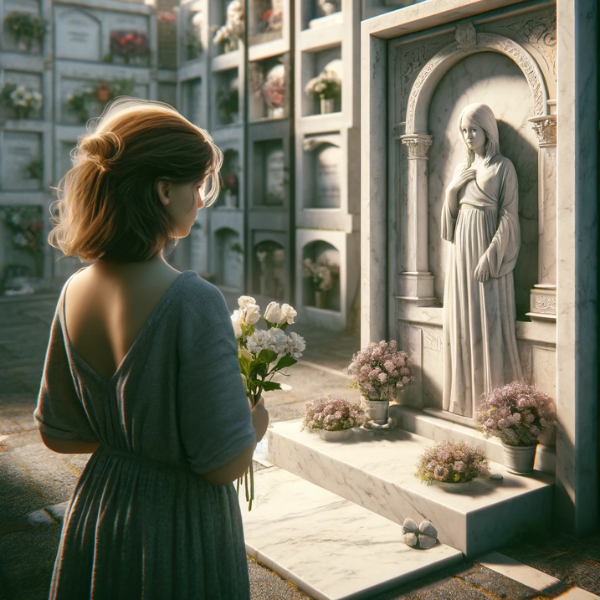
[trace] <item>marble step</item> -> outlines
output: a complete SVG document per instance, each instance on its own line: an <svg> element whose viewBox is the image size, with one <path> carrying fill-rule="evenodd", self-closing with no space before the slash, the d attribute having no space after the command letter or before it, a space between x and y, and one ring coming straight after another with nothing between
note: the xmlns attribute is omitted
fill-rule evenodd
<svg viewBox="0 0 600 600"><path fill-rule="evenodd" d="M272 467L255 473L255 501L249 513L244 495L240 490L240 505L242 512L247 553L251 556L289 581L316 600L334 600L366 598L401 584L421 577L461 561L464 557L460 551L439 543L429 550L415 550L403 544L401 526L309 482L283 469Z"/></svg>
<svg viewBox="0 0 600 600"><path fill-rule="evenodd" d="M437 415L442 410L427 409L423 411L400 405L391 405L389 414L393 426L435 441L449 440L458 441L462 440L475 445L481 445L489 459L503 465L503 447L498 438L485 439L482 434L472 427L450 421ZM537 449L534 468L551 475L555 475L555 446L540 444Z"/></svg>
<svg viewBox="0 0 600 600"><path fill-rule="evenodd" d="M316 434L301 430L301 420L274 423L268 430L268 454L270 462L400 525L408 517L418 522L427 517L437 527L439 540L471 557L499 548L509 542L524 527L547 526L551 520L554 479L550 475L538 472L528 477L513 476L500 464L491 462L491 472L503 475L502 481L480 478L465 484L436 484L428 486L415 479L414 474L419 456L433 441L399 429L374 431L354 430L351 438L341 442L326 442Z"/></svg>

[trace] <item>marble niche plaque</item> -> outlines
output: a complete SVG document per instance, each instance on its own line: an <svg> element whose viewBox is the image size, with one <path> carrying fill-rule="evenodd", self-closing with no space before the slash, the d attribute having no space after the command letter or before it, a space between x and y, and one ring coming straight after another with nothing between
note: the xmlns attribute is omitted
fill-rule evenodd
<svg viewBox="0 0 600 600"><path fill-rule="evenodd" d="M2 163L2 171L0 179L2 191L35 191L41 189L42 181L31 177L28 168L33 162L41 160L41 135L36 133L4 132L4 138Z"/></svg>
<svg viewBox="0 0 600 600"><path fill-rule="evenodd" d="M316 177L315 192L315 208L340 208L340 181L339 170L341 158L341 148L331 145L324 145L316 152L315 161L315 173Z"/></svg>
<svg viewBox="0 0 600 600"><path fill-rule="evenodd" d="M74 9L67 9L57 15L55 22L56 57L61 58L70 58L76 60L101 61L102 57L101 50L101 24L96 18L80 10Z"/></svg>
<svg viewBox="0 0 600 600"><path fill-rule="evenodd" d="M265 187L264 204L271 206L279 206L283 204L284 199L285 165L284 151L281 143L273 143L266 148L264 162L264 175Z"/></svg>

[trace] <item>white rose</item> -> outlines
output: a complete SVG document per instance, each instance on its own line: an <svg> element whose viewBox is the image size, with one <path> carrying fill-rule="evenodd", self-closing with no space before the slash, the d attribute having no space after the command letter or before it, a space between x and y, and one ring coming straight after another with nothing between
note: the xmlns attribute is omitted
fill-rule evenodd
<svg viewBox="0 0 600 600"><path fill-rule="evenodd" d="M282 322L284 321L290 324L294 324L294 319L297 315L297 313L293 307L287 304L283 304L281 308L282 316L283 317Z"/></svg>
<svg viewBox="0 0 600 600"><path fill-rule="evenodd" d="M234 331L234 332L236 339L240 338L243 334L240 322L236 319L234 317L235 313L239 312L235 310L234 316L233 314L231 318Z"/></svg>
<svg viewBox="0 0 600 600"><path fill-rule="evenodd" d="M248 304L245 308L245 320L247 324L252 325L256 324L260 317L260 307L256 304Z"/></svg>
<svg viewBox="0 0 600 600"><path fill-rule="evenodd" d="M238 304L240 308L244 308L248 306L249 305L256 305L256 300L253 298L249 296L240 296L238 299Z"/></svg>
<svg viewBox="0 0 600 600"><path fill-rule="evenodd" d="M283 322L283 317L281 308L279 304L275 302L271 302L267 307L265 311L265 316L264 314L265 319L271 323L279 324L279 323Z"/></svg>

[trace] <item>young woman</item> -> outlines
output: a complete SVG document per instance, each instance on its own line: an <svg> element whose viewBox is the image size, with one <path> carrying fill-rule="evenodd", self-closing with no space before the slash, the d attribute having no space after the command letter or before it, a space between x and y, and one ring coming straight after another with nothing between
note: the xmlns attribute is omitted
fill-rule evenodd
<svg viewBox="0 0 600 600"><path fill-rule="evenodd" d="M237 347L228 310L220 292L192 271L178 272L166 263L162 251L189 233L199 209L214 202L219 192L217 178L223 156L206 132L191 124L171 107L158 103L123 99L115 101L99 121L95 132L80 138L73 165L59 186L58 218L48 241L67 255L92 264L73 275L63 287L52 326L35 417L45 446L59 453L93 453L79 480L66 513L49 598L74 600L195 599L228 600L249 598L249 582L240 510L233 483L250 464L255 444L267 432L268 414L261 401L251 412L237 365Z"/></svg>
<svg viewBox="0 0 600 600"><path fill-rule="evenodd" d="M472 418L483 393L521 378L522 374L515 333L516 318L513 273L520 247L520 232L518 210L518 181L512 161L500 154L498 127L493 111L486 104L470 104L462 111L459 122L460 132L467 151L466 161L460 164L447 190L442 212L441 237L451 243L446 274L444 300L444 365L443 408L451 412Z"/></svg>

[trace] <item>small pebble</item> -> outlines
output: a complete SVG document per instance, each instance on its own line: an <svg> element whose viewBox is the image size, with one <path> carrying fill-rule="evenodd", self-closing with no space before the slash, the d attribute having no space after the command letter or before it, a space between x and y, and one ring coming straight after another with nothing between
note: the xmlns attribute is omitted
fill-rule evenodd
<svg viewBox="0 0 600 600"><path fill-rule="evenodd" d="M499 474L492 474L490 477L490 479L499 481L503 480L503 475Z"/></svg>
<svg viewBox="0 0 600 600"><path fill-rule="evenodd" d="M406 518L403 523L403 533L407 533L412 532L418 533L419 529L415 521L409 518Z"/></svg>
<svg viewBox="0 0 600 600"><path fill-rule="evenodd" d="M424 549L428 549L432 547L436 544L437 541L435 537L430 536L422 534L420 534L418 538L419 542L419 546Z"/></svg>
<svg viewBox="0 0 600 600"><path fill-rule="evenodd" d="M404 541L405 544L411 547L417 547L418 543L418 538L416 534L414 533L405 533L403 537Z"/></svg>
<svg viewBox="0 0 600 600"><path fill-rule="evenodd" d="M420 533L430 537L437 538L437 530L429 520L423 520L419 526L419 531Z"/></svg>

